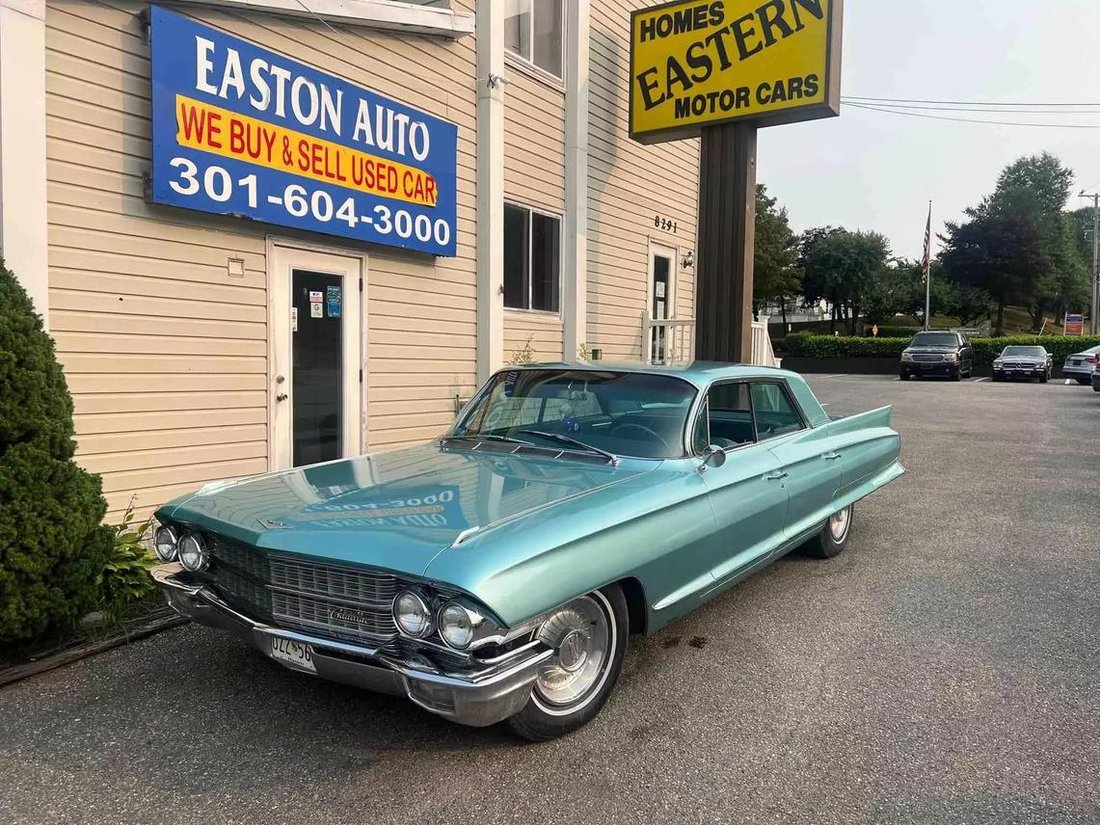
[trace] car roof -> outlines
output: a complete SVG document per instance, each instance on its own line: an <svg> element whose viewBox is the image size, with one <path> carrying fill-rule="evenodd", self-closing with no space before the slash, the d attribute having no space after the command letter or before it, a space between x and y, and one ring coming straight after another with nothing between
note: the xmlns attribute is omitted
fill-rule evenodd
<svg viewBox="0 0 1100 825"><path fill-rule="evenodd" d="M798 378L797 374L777 368L731 363L700 361L677 365L648 365L637 362L622 362L600 361L596 362L554 362L529 364L506 367L501 370L567 369L580 371L629 373L670 376L687 381L700 388L704 388L717 381L756 378Z"/></svg>

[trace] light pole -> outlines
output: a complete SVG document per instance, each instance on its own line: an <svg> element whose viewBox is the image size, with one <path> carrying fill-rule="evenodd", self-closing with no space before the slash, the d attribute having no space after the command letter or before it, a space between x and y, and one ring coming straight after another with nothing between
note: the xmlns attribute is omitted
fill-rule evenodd
<svg viewBox="0 0 1100 825"><path fill-rule="evenodd" d="M1091 282L1092 288L1092 298L1090 316L1090 331L1092 335L1100 334L1100 293L1100 193L1088 194L1082 191L1080 196L1084 198L1091 198L1094 204L1093 253L1093 262Z"/></svg>

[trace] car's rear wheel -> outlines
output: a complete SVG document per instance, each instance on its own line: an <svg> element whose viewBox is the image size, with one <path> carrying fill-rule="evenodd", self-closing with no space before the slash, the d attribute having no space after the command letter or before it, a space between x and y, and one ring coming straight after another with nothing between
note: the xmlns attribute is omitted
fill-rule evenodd
<svg viewBox="0 0 1100 825"><path fill-rule="evenodd" d="M570 601L552 613L539 629L537 636L555 651L555 655L541 667L528 702L522 710L507 721L511 729L522 737L535 741L546 741L569 733L585 725L599 713L617 683L628 643L629 615L625 598L620 588L613 585Z"/></svg>
<svg viewBox="0 0 1100 825"><path fill-rule="evenodd" d="M819 534L809 541L805 547L806 553L813 557L824 559L832 558L840 554L845 548L849 537L853 519L854 507L850 506L833 515L825 524Z"/></svg>

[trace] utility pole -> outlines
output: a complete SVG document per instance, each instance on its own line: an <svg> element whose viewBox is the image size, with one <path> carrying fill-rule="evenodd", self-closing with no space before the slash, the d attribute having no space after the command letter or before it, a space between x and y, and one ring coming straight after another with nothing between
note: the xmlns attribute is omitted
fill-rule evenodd
<svg viewBox="0 0 1100 825"><path fill-rule="evenodd" d="M1090 315L1090 331L1092 335L1100 334L1100 193L1089 194L1082 192L1080 196L1084 198L1091 198L1094 204L1093 253L1093 264L1091 281L1092 289L1092 299Z"/></svg>

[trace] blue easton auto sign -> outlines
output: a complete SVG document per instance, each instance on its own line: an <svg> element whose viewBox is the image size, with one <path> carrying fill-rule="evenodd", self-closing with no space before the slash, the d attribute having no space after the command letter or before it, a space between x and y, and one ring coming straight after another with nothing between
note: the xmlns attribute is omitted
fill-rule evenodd
<svg viewBox="0 0 1100 825"><path fill-rule="evenodd" d="M266 223L405 248L441 256L456 255L456 198L457 126L154 5L151 12L153 136L152 201L204 212L242 216Z"/></svg>

